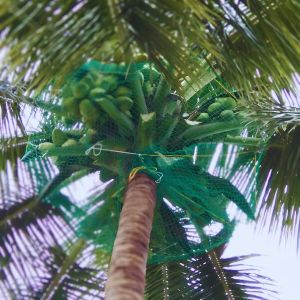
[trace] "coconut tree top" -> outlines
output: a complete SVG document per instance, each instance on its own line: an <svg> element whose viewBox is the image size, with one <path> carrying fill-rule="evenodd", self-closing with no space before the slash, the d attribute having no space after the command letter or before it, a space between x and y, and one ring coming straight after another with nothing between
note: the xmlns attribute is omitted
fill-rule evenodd
<svg viewBox="0 0 300 300"><path fill-rule="evenodd" d="M84 219L78 223L78 234L97 243L109 254L114 240L113 219L117 225L127 181L139 172L145 173L157 183L158 202L150 247L149 262L162 262L178 260L196 253L202 253L226 242L230 238L235 222L228 216L227 207L232 200L249 218L254 218L254 206L249 203L252 194L253 176L249 168L258 167L259 157L258 149L259 141L247 136L239 139L240 146L236 147L232 154L238 157L236 166L231 168L225 162L228 155L226 145L220 159L219 169L224 171L220 178L207 172L218 142L226 141L231 133L238 140L247 123L246 118L238 114L236 100L230 96L217 98L209 101L191 116L187 113L182 99L152 64L141 63L128 66L121 64L105 64L93 61L84 65L67 80L61 94L62 98L58 104L49 108L54 121L44 118L45 138L35 137L31 139L23 160L33 165L30 169L37 182L41 176L34 166L34 161L42 157L50 157L59 170L59 174L46 185L40 182L40 199L47 199L56 189L68 185L72 176L77 179L100 170L100 182L113 181L106 188L105 195L99 198L105 201L101 208L96 208L99 199L92 200L84 207L73 209L75 215L67 217L73 223L78 216ZM234 180L238 173L244 177L244 190L250 189L246 192L248 199L228 180ZM174 232L182 227L187 239L184 246L179 243ZM102 219L103 227L99 223L98 218ZM190 230L184 229L189 222ZM186 225L181 224L186 217Z"/></svg>
<svg viewBox="0 0 300 300"><path fill-rule="evenodd" d="M181 271L180 261L185 260L187 264L208 251L215 264L221 263L215 249L229 240L235 225L235 219L229 214L228 205L233 203L250 218L254 219L255 205L255 185L256 169L259 165L260 155L258 151L264 143L257 133L253 124L249 125L247 135L245 129L250 120L239 112L237 93L232 90L226 95L223 88L209 90L206 96L204 90L201 97L207 100L193 106L185 103L154 65L146 63L128 65L120 64L105 64L93 61L84 65L67 78L59 96L55 98L45 89L36 99L25 98L29 105L34 106L43 113L40 129L30 135L23 160L37 195L34 201L19 207L13 215L5 215L4 223L30 209L47 204L58 213L73 230L76 241L69 250L68 258L61 268L59 273L52 277L43 297L50 297L54 289L65 285L59 283L68 268L82 255L88 245L93 248L103 271L111 253L116 233L126 185L136 173L145 173L157 183L157 205L155 211L148 256L148 268L154 272L164 264L172 264ZM96 189L81 202L70 196L63 195L62 191L80 179L89 178L92 174L96 175ZM151 286L154 279L150 272L146 294L152 295L155 291ZM214 156L218 167L213 174L210 169ZM237 292L252 293L245 288ZM188 283L183 281L182 288Z"/></svg>
<svg viewBox="0 0 300 300"><path fill-rule="evenodd" d="M271 219L271 226L278 223L283 232L296 232L299 227L298 172L298 110L293 107L286 107L282 95L282 88L288 94L294 90L293 75L299 72L299 4L295 1L270 1L205 1L97 1L2 1L1 10L0 40L4 56L2 78L17 83L12 87L7 81L0 84L1 140L0 174L1 212L1 284L6 297L13 295L39 298L59 297L70 298L101 296L111 244L104 241L113 240L121 204L122 182L142 171L157 181L159 201L148 259L155 264L148 267L147 294L150 299L179 294L183 297L228 299L248 296L258 298L257 293L266 292L248 272L234 269L233 265L240 258L221 259L222 247L199 256L202 251L216 247L211 242L228 240L233 226L233 217L228 215L227 206L232 202L252 218L256 168L259 164L258 150L273 134L259 179L266 192L258 215ZM117 86L106 92L121 74L101 71L98 80L83 67L74 84L60 91L71 72L90 60L113 63L125 62L126 76L122 70L122 90ZM68 187L73 188L72 182L84 178L89 182L95 172L97 185L82 201L64 191ZM128 71L141 53L147 53L147 58L156 66L149 77L138 69L137 76L130 77ZM35 130L26 130L33 116L43 116ZM152 84L157 71L165 75L164 80ZM209 223L219 223L211 230L203 230ZM114 180L109 184L99 185L99 169L101 181ZM202 200L196 190L200 188L207 201ZM101 228L103 235L97 240L97 228ZM140 83L140 88L134 88L129 82ZM91 79L100 83L91 88ZM202 184L195 187L192 177ZM247 107L247 116L239 112ZM248 286L249 280L255 287L255 291ZM177 253L183 254L185 260L181 261ZM157 248L163 244L163 255ZM197 248L206 239L206 246ZM229 197L223 189L232 191ZM243 276L248 276L247 285ZM24 95L25 86L29 92Z"/></svg>
<svg viewBox="0 0 300 300"><path fill-rule="evenodd" d="M209 64L215 73L222 73L226 79L248 94L255 89L268 94L272 89L279 90L283 88L292 89L292 75L300 72L297 60L299 56L299 5L297 1L240 1L236 3L232 1L205 1L125 1L119 0L98 2L94 1L19 1L3 1L0 12L2 45L5 46L6 59L4 65L17 72L17 79L26 79L31 88L40 90L54 77L63 78L90 58L105 62L125 60L128 64L132 57L132 52L146 52L149 57L168 78L173 81L173 85L177 85L179 79L188 78L202 87L207 80ZM204 60L194 61L195 54ZM169 71L169 66L175 69L175 73Z"/></svg>

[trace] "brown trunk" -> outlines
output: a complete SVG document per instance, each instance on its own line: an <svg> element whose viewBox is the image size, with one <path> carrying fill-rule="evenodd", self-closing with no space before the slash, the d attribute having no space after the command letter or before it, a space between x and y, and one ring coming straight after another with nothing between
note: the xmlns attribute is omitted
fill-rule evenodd
<svg viewBox="0 0 300 300"><path fill-rule="evenodd" d="M119 223L119 226L113 249L108 279L105 289L105 300L140 300L144 299L145 280L147 258L150 236L152 226L154 209L156 201L156 185L154 181L145 174L137 174L129 183L125 194L124 201Z"/></svg>

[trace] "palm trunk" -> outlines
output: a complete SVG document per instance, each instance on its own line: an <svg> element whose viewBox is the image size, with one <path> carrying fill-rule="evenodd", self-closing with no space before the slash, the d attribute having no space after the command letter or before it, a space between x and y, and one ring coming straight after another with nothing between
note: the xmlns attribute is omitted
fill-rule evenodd
<svg viewBox="0 0 300 300"><path fill-rule="evenodd" d="M105 290L105 300L139 300L144 299L145 280L147 256L153 219L154 209L156 201L156 185L154 181L145 174L137 174L129 183L125 194L122 212L120 218L119 226L113 249L108 279Z"/></svg>

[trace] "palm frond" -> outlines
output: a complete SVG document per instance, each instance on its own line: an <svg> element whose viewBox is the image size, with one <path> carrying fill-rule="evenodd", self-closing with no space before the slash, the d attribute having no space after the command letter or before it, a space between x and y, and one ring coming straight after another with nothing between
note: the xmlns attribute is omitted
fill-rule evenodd
<svg viewBox="0 0 300 300"><path fill-rule="evenodd" d="M48 0L26 2L14 0L4 2L0 14L2 22L0 27L3 43L7 47L9 60L5 62L16 70L19 79L23 78L30 79L31 89L41 89L56 77L57 82L90 58L106 61L121 59L130 62L132 53L146 52L151 60L175 83L178 79L188 77L196 81L197 76L207 74L208 66L221 73L234 85L247 92L255 88L268 93L273 89L279 90L283 88L292 89L292 75L300 71L297 59L299 55L299 3L295 1L274 2L270 0L250 2L242 1L238 4L232 1L197 2L143 1L88 1L82 2L75 0L66 2L60 1L53 2Z"/></svg>
<svg viewBox="0 0 300 300"><path fill-rule="evenodd" d="M25 152L27 141L29 136L26 130L26 118L24 118L24 103L29 98L25 95L24 86L20 85L13 86L8 82L4 81L0 81L0 162L0 194L3 198L4 193L8 193L8 190L15 191L19 190L19 185L25 182L30 186L30 178L26 172L24 166L20 160Z"/></svg>
<svg viewBox="0 0 300 300"><path fill-rule="evenodd" d="M6 215L6 220L1 225L1 259L3 263L1 266L1 272L3 275L1 282L2 287L0 293L2 298L6 300L8 292L15 293L15 298L24 296L24 299L29 299L34 292L42 283L41 278L47 273L45 269L44 260L48 252L48 248L57 245L70 238L70 232L68 232L66 225L61 217L55 215L52 209L45 205L38 205L33 209L29 209L9 219ZM13 208L6 210L1 210L2 215Z"/></svg>
<svg viewBox="0 0 300 300"><path fill-rule="evenodd" d="M0 272L1 276L0 285L0 297L4 299L11 299L22 297L22 299L56 299L56 297L65 297L65 299L88 299L92 296L96 297L103 295L104 283L106 277L105 272L107 268L108 258L96 261L95 246L86 245L81 241L76 242L76 238L72 226L66 222L60 210L47 203L39 201L35 190L24 188L24 190L14 194L9 193L1 201L0 214L1 218L0 227L1 236L0 243ZM76 247L67 256L69 249L75 242ZM56 193L54 197L59 198L61 203L64 197ZM22 199L21 195L28 197Z"/></svg>
<svg viewBox="0 0 300 300"><path fill-rule="evenodd" d="M257 126L265 137L270 137L280 128L286 129L288 126L289 130L299 125L300 121L300 110L299 105L295 106L287 106L286 104L276 103L268 102L270 103L264 102L266 103L257 103L247 107L240 107L240 109L247 117L250 121L249 126L251 123L260 124L260 126Z"/></svg>
<svg viewBox="0 0 300 300"><path fill-rule="evenodd" d="M39 291L35 296L36 299L45 299L43 300L60 298L67 299L88 299L91 297L95 297L100 298L101 294L103 297L104 283L104 279L105 277L101 269L103 275L99 274L99 269L88 267L89 264L84 263L83 259L88 253L88 259L91 260L92 253L90 250L86 251L87 249L86 244L84 240L79 239L69 247L68 256L62 248L52 248L52 252L54 255L52 265L48 262L48 267L52 269L52 277L48 279L44 287L44 290Z"/></svg>
<svg viewBox="0 0 300 300"><path fill-rule="evenodd" d="M272 289L272 284L270 279L260 275L255 269L244 266L240 262L246 259L252 257L252 255L227 258L222 258L224 246L199 256L195 256L188 260L158 265L149 265L147 269L147 278L146 299L222 299L226 300L239 299L265 299L275 299L276 294Z"/></svg>
<svg viewBox="0 0 300 300"><path fill-rule="evenodd" d="M282 236L294 236L298 238L298 248L300 241L299 237L300 225L300 220L299 215L300 207L299 192L300 194L299 179L299 166L300 162L299 147L299 142L300 126L289 125L284 129L279 129L274 135L270 142L270 146L265 155L263 160L259 178L261 186L261 200L259 210L259 216L265 225L268 224L271 230L280 229Z"/></svg>
<svg viewBox="0 0 300 300"><path fill-rule="evenodd" d="M7 140L15 137L19 137L26 136L25 129L23 122L21 111L21 107L16 99L20 98L17 87L13 87L7 82L0 81L0 128L1 126L0 136L1 152L6 150L8 150L5 146ZM9 153L1 153L6 157L10 156L11 160L16 157L21 150L16 147L10 149ZM1 169L3 170L5 166L1 162Z"/></svg>

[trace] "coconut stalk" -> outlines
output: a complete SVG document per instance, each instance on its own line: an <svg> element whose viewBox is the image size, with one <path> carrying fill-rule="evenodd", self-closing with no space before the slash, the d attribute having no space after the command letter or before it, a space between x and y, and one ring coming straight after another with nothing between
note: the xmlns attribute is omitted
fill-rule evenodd
<svg viewBox="0 0 300 300"><path fill-rule="evenodd" d="M139 120L139 122L137 130L136 142L136 146L135 146L137 151L142 151L148 147L153 144L154 134L155 136L156 122L156 115L155 111L147 114L141 114Z"/></svg>
<svg viewBox="0 0 300 300"><path fill-rule="evenodd" d="M152 226L154 210L156 202L156 184L151 178L144 174L137 174L128 184L126 193L125 193L123 206L120 218L118 230L112 254L108 278L105 289L105 300L140 300L144 299L145 280L147 259L150 237Z"/></svg>

